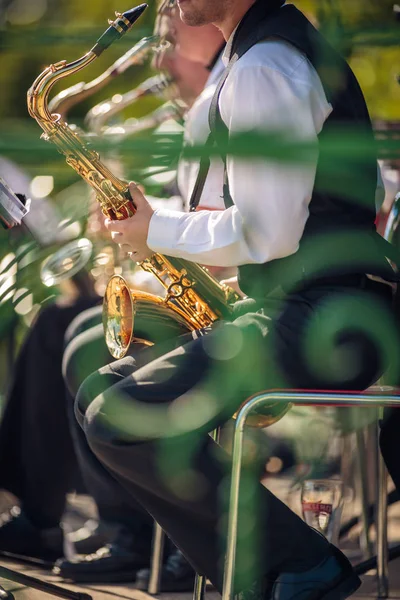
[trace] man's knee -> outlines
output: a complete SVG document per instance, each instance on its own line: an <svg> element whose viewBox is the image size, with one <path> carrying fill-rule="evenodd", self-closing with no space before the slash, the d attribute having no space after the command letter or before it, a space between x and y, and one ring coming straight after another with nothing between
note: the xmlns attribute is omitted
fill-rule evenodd
<svg viewBox="0 0 400 600"><path fill-rule="evenodd" d="M133 367L134 359L128 357L117 363L106 364L97 370L93 370L87 377L83 379L76 394L75 407L75 413L77 418L81 425L84 417L89 407L98 397L102 397L105 392L123 379L128 374L133 371ZM123 362L124 364L120 366L120 371L118 371L118 364Z"/></svg>

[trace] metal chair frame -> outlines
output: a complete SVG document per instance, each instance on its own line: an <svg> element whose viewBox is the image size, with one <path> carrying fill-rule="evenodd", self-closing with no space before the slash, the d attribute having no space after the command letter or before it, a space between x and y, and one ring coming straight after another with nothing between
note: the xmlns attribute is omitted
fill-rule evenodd
<svg viewBox="0 0 400 600"><path fill-rule="evenodd" d="M263 405L273 402L289 402L296 405L327 406L336 406L393 407L400 406L400 396L385 391L396 392L394 388L381 388L377 387L364 393L340 392L311 392L290 390L286 391L266 391L249 398L240 410L236 420L234 434L232 460L232 472L230 492L227 539L222 600L233 600L234 594L234 580L237 538L237 524L239 504L239 494L243 449L243 442L244 428L249 415L256 409L260 409ZM378 487L376 529L377 527L377 566L378 598L388 598L388 555L387 532L387 473L380 453L378 459Z"/></svg>
<svg viewBox="0 0 400 600"><path fill-rule="evenodd" d="M290 402L297 405L310 406L341 406L377 407L400 406L400 396L381 393L383 388L377 386L364 393L328 392L266 391L248 399L239 412L235 424L232 459L232 476L230 494L227 542L222 600L233 600L233 582L235 566L237 533L237 522L244 428L248 417L253 410L273 401ZM378 589L378 598L387 598L389 590L388 573L387 514L387 472L380 453L377 458L377 472L378 476L376 513L375 517L377 532L377 556L376 560ZM153 549L148 590L149 594L156 595L159 591L165 533L155 521L153 544ZM204 598L206 580L204 576L197 574L194 589L193 600L200 600ZM367 520L366 495L364 488L362 513L364 543L369 544L368 530L370 519ZM375 566L375 557L370 558L354 568L361 574ZM361 461L360 467L361 473L365 471L363 463L364 457L360 457ZM357 440L357 449L361 451L361 441L358 435ZM398 552L396 547L393 557L397 556ZM392 387L383 389L392 391Z"/></svg>

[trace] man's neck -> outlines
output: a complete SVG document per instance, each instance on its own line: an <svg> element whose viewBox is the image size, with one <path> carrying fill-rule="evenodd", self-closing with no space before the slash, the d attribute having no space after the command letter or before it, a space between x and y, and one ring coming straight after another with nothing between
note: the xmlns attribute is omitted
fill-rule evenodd
<svg viewBox="0 0 400 600"><path fill-rule="evenodd" d="M213 61L217 53L221 53L222 45L223 40L221 38L221 42L217 45L218 44L209 44L204 46L203 55L200 57L199 55L199 62L206 68L208 68L209 64Z"/></svg>
<svg viewBox="0 0 400 600"><path fill-rule="evenodd" d="M231 9L224 19L217 23L213 24L218 27L222 33L227 42L233 32L244 16L250 8L257 0L239 0L235 3L234 3Z"/></svg>

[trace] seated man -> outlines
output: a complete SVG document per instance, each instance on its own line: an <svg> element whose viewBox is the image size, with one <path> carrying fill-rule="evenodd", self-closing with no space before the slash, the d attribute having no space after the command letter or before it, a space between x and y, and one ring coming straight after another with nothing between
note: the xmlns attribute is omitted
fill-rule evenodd
<svg viewBox="0 0 400 600"><path fill-rule="evenodd" d="M41 310L33 322L18 353L6 392L0 427L0 488L17 497L20 504L5 511L6 501L2 505L3 512L0 516L0 551L4 550L53 561L63 554L63 533L60 527L60 521L64 510L66 494L79 483L79 472L68 424L61 367L65 331L74 317L84 310L100 302L100 298L96 294L82 293L72 300L62 298ZM33 198L28 226L42 245L60 243L60 236L55 233L60 216L48 200ZM16 190L30 197L30 179L19 167L10 161L0 158L0 172ZM90 539L79 548L89 552L92 547ZM48 419L41 418L45 412ZM103 538L97 538L96 545Z"/></svg>
<svg viewBox="0 0 400 600"><path fill-rule="evenodd" d="M175 12L171 13L164 1L160 7L156 28L160 34L172 43L171 47L157 58L156 68L170 73L181 90L181 94L187 102L193 102L194 95L198 96L185 118L185 144L204 143L207 133L207 116L211 98L222 70L221 61L217 60L222 50L223 38L214 26L194 29L184 25ZM101 324L101 308L84 312L72 322L66 337L66 348L64 356L64 371L69 392L74 398L81 383L89 374L109 361L110 355L100 350L105 348L103 328ZM54 571L62 577L76 581L98 581L100 572L107 580L107 565L111 559L115 561L124 555L132 573L136 572L135 565L127 559L133 542L128 536L106 548L100 547L97 552L86 557L79 556L58 561ZM107 500L109 514L117 514L123 498L108 475L92 454L79 427L77 431L72 431L78 455L88 471L87 476L92 478L102 490L101 496L103 504ZM161 591L179 591L193 589L194 573L180 553L174 552L162 570ZM204 190L203 198L210 203L205 206L201 200L199 208L222 209L223 203L217 192L221 187L223 172L222 161L217 158L213 162L208 185ZM178 186L187 207L198 171L197 162L181 159L178 168ZM137 573L136 586L147 590L149 572L145 568ZM134 355L139 362L141 353L136 343ZM93 315L97 312L98 324L93 327ZM204 73L208 79L204 87ZM205 89L201 94L200 84Z"/></svg>
<svg viewBox="0 0 400 600"><path fill-rule="evenodd" d="M367 328L366 307L387 312L390 320L391 288L383 282L396 278L385 257L386 250L374 233L376 172L372 129L362 93L349 67L293 5L283 6L282 0L177 0L182 20L192 26L216 24L228 42L224 58L227 66L210 111L212 134L225 161L224 210L183 213L166 209L154 211L134 183L129 187L138 212L126 221L106 221L114 239L140 262L157 252L188 261L239 268L239 284L249 298L235 305L232 322L213 325L162 347L145 349L139 361L130 356L100 369L83 383L76 398L76 414L92 450L122 489L151 513L199 573L205 574L221 592L226 522L226 496L230 460L207 433L234 415L245 398L266 388L363 389L373 383L387 366ZM345 556L248 475L238 526L239 541L235 592L277 600L345 599L361 585ZM261 160L244 161L228 148L227 141L242 131L275 133L282 128L309 150L304 164ZM329 162L326 140L329 132L340 132L344 121L352 131L358 127L370 149L344 168L338 162L336 175L327 179L324 169ZM195 189L201 191L207 169L203 169ZM362 181L363 204L356 193ZM194 209L200 199L194 193L191 204ZM268 583L275 581L272 594ZM194 288L202 295L200 283Z"/></svg>

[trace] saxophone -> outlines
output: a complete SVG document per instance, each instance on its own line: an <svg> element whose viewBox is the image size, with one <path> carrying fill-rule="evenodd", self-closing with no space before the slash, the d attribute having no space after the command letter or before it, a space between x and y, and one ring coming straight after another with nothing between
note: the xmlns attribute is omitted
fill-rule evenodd
<svg viewBox="0 0 400 600"><path fill-rule="evenodd" d="M182 259L167 257L157 253L140 264L141 268L153 274L166 290L166 294L163 298L137 291L130 291L128 284L120 275L112 277L107 287L104 300L103 321L107 345L113 358L121 358L126 354L133 339L142 339L151 345L164 338L208 326L220 318L229 318L232 313L232 304L240 298L231 288L221 284L203 267ZM104 215L113 220L129 218L135 214L135 206L130 196L128 184L114 175L101 161L98 152L88 148L78 134L71 129L59 114L52 114L48 108L48 95L56 82L83 69L96 59L110 44L129 30L148 5L143 4L122 14L117 13L116 18L90 51L80 58L70 63L63 61L50 65L36 79L29 90L27 96L29 114L35 119L43 130L42 138L55 144L58 150L65 156L67 164L92 186Z"/></svg>

